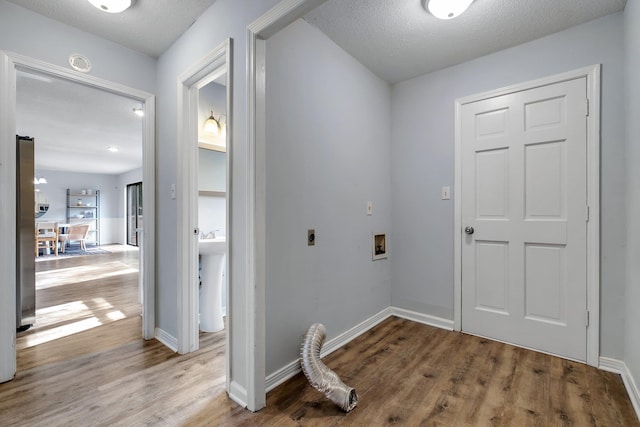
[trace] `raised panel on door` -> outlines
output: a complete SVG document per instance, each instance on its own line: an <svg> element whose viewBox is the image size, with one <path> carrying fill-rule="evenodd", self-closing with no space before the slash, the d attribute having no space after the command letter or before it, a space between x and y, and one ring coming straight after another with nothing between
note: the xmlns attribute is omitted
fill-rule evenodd
<svg viewBox="0 0 640 427"><path fill-rule="evenodd" d="M476 202L475 215L477 219L482 218L505 219L508 215L508 169L509 165L508 160L508 153L506 149L491 150L476 152L475 157L475 170L476 174L475 185L475 198Z"/></svg>
<svg viewBox="0 0 640 427"><path fill-rule="evenodd" d="M585 79L581 78L500 96L463 105L461 112L462 160L461 202L463 227L473 226L474 234L464 234L461 247L462 259L462 330L468 332L579 360L586 360L586 328L583 320L586 307L586 222L584 216L586 205L586 123L584 104L586 97Z"/></svg>
<svg viewBox="0 0 640 427"><path fill-rule="evenodd" d="M525 315L528 320L548 322L566 327L566 266L565 253L566 247L562 245L552 245L526 244L525 249Z"/></svg>
<svg viewBox="0 0 640 427"><path fill-rule="evenodd" d="M530 144L525 147L525 218L530 220L537 219L564 219L566 206L566 168L565 141L546 142L535 144Z"/></svg>
<svg viewBox="0 0 640 427"><path fill-rule="evenodd" d="M476 240L475 255L476 253L475 268L476 274L474 282L475 286L475 308L505 315L509 315L509 309L508 304L509 300L508 289L509 265L509 254L507 242L489 242Z"/></svg>

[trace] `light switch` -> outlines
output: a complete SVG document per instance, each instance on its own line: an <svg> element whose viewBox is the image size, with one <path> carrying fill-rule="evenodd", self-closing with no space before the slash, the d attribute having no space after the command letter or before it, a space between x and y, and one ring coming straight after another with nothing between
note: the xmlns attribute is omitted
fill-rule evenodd
<svg viewBox="0 0 640 427"><path fill-rule="evenodd" d="M170 195L171 199L176 199L176 184L171 184L170 189Z"/></svg>
<svg viewBox="0 0 640 427"><path fill-rule="evenodd" d="M450 187L448 186L444 186L446 187L442 187L441 192L441 199L444 200L450 200Z"/></svg>
<svg viewBox="0 0 640 427"><path fill-rule="evenodd" d="M370 216L372 215L373 208L372 203L371 201L367 201L367 215Z"/></svg>

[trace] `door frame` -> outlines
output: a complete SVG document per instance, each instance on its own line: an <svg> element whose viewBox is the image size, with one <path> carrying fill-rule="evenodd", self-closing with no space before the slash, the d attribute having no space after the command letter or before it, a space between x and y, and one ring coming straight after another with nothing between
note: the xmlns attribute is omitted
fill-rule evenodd
<svg viewBox="0 0 640 427"><path fill-rule="evenodd" d="M266 64L266 40L294 21L321 4L327 0L283 0L250 24L247 28L247 147L246 161L247 169L246 205L247 222L246 245L247 250L245 307L246 311L246 376L247 380L246 397L247 408L252 411L256 411L266 406L266 390L265 386L266 372L266 305L265 301L266 279L266 189L265 185L266 173L266 95L265 86L267 69Z"/></svg>
<svg viewBox="0 0 640 427"><path fill-rule="evenodd" d="M8 51L0 51L0 122L0 198L3 202L4 212L0 220L0 235L6 236L6 244L0 248L0 270L10 277L16 277L15 255L14 251L16 236L15 216L16 206L16 165L15 135L16 131L16 69L35 71L123 96L142 103L144 113L143 124L143 190L148 196L149 214L145 221L145 228L143 232L143 244L145 248L155 248L155 95L133 88ZM0 282L0 382L11 380L16 372L15 325L15 281L9 280ZM142 333L144 339L154 338L155 330L155 249L143 251L140 272L144 289Z"/></svg>
<svg viewBox="0 0 640 427"><path fill-rule="evenodd" d="M229 291L233 286L232 263L232 204L233 122L233 40L228 38L178 76L178 107L177 170L178 190L177 194L178 212L178 233L177 238L178 260L178 290L177 294L178 324L177 349L179 353L183 354L195 351L199 348L199 287L194 285L198 279L198 142L198 97L199 89L225 74L227 78L226 93L227 144L226 157L226 228L227 232L226 249L226 277L227 311L225 364L226 378L226 390L235 401L231 373L233 341L242 338L243 331L233 328L231 322L233 293Z"/></svg>
<svg viewBox="0 0 640 427"><path fill-rule="evenodd" d="M600 148L600 63L563 73L457 99L455 103L455 164L454 209L455 213L454 228L454 330L461 331L462 323L462 243L464 235L462 228L462 196L461 192L462 170L462 109L463 105L491 98L580 78L586 78L586 89L589 108L587 119L587 200L588 211L587 232L587 258L586 262L587 272L587 338L586 361L589 366L599 366L600 314Z"/></svg>

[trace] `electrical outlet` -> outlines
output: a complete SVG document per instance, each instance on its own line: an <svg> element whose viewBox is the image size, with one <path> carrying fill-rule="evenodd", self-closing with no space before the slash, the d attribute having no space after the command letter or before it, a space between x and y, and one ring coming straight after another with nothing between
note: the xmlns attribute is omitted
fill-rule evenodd
<svg viewBox="0 0 640 427"><path fill-rule="evenodd" d="M313 229L308 229L307 238L307 242L308 246L314 246L315 244L315 230Z"/></svg>

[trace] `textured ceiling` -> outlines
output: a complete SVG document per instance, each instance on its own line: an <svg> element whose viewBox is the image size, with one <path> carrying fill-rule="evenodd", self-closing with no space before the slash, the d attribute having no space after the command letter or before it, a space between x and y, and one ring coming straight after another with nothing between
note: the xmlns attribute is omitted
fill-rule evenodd
<svg viewBox="0 0 640 427"><path fill-rule="evenodd" d="M626 0L475 0L464 14L452 20L438 20L425 10L421 0L329 0L305 16L305 20L319 28L341 47L382 79L394 83L469 60L548 35L593 19L624 10Z"/></svg>
<svg viewBox="0 0 640 427"><path fill-rule="evenodd" d="M39 169L94 173L119 174L142 167L142 119L133 113L133 108L142 106L138 101L80 84L47 76L19 71L17 81L16 130L19 135L35 137L35 167ZM120 152L112 153L107 150L107 146L116 146L120 148Z"/></svg>
<svg viewBox="0 0 640 427"><path fill-rule="evenodd" d="M137 0L131 8L119 14L113 14L100 11L85 0L6 0L10 2L56 20L156 58L169 48L215 0Z"/></svg>

